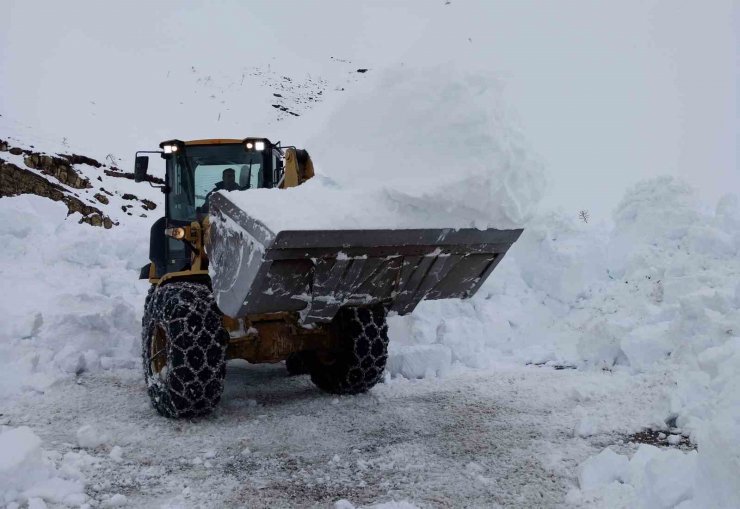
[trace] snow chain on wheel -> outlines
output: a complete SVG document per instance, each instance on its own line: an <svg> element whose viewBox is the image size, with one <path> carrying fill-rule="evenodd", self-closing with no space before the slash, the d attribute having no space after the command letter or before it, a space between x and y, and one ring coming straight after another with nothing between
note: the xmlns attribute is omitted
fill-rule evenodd
<svg viewBox="0 0 740 509"><path fill-rule="evenodd" d="M356 394L368 391L382 379L387 359L388 333L385 308L381 305L370 307L350 307L341 309L332 322L332 334L338 335L343 348L327 355L317 354L317 358L311 367L311 378L314 384L324 391L337 394Z"/></svg>
<svg viewBox="0 0 740 509"><path fill-rule="evenodd" d="M145 379L152 404L159 413L167 417L192 417L207 414L218 404L223 390L226 362L226 348L229 336L222 324L222 317L208 286L187 282L174 282L157 288L148 295L142 326L142 354Z"/></svg>

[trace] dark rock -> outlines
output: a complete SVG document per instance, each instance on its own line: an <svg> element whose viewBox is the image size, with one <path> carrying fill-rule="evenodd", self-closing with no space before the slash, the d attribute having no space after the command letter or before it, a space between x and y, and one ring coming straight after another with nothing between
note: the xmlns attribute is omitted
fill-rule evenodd
<svg viewBox="0 0 740 509"><path fill-rule="evenodd" d="M86 218L81 219L81 221L88 222L93 226L102 226L103 222L103 221L102 217L98 214L94 214Z"/></svg>
<svg viewBox="0 0 740 509"><path fill-rule="evenodd" d="M108 203L109 205L109 200L107 196L106 196L101 193L98 193L94 195L94 198L99 201L99 202L107 205Z"/></svg>
<svg viewBox="0 0 740 509"><path fill-rule="evenodd" d="M80 164L87 164L96 168L100 168L102 165L101 163L94 159L86 156L74 154L60 154L60 156L68 161L71 165Z"/></svg>
<svg viewBox="0 0 740 509"><path fill-rule="evenodd" d="M13 147L9 149L10 154L15 155L20 155L23 153L22 149L21 149L17 147Z"/></svg>
<svg viewBox="0 0 740 509"><path fill-rule="evenodd" d="M108 176L120 178L125 178L131 180L135 180L133 173L127 172L114 171L106 169L104 169L104 173ZM158 177L146 175L144 179L146 181L155 184L164 184L164 180Z"/></svg>
<svg viewBox="0 0 740 509"><path fill-rule="evenodd" d="M158 206L153 202L151 201L146 199L142 199L141 201L142 203L142 207L146 210L153 210Z"/></svg>

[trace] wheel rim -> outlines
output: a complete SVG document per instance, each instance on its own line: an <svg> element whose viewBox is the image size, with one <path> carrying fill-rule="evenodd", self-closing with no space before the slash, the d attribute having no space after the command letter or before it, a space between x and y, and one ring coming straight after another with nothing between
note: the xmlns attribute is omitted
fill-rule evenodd
<svg viewBox="0 0 740 509"><path fill-rule="evenodd" d="M150 367L152 374L160 374L167 364L167 339L164 329L159 325L155 325L150 344Z"/></svg>

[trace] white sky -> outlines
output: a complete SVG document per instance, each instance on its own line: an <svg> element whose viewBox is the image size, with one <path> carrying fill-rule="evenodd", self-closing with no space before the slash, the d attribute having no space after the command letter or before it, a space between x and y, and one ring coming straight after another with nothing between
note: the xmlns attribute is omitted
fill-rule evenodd
<svg viewBox="0 0 740 509"><path fill-rule="evenodd" d="M738 164L738 3L732 1L624 0L620 2L456 0L347 2L338 0L298 2L47 2L6 0L0 26L0 115L33 127L50 139L66 137L80 149L131 156L135 150L153 147L162 139L182 133L239 137L265 132L273 138L286 139L283 133L310 138L310 116L275 125L270 119L269 95L258 89L240 96L246 114L227 113L215 124L215 103L195 97L200 91L182 75L191 66L226 83L246 67L258 65L287 73L342 78L331 56L352 60L352 65L376 70L399 61L436 64L455 60L473 68L482 68L499 75L508 107L517 113L522 130L545 165L550 181L547 204L575 211L587 207L596 218L607 218L627 186L643 178L660 174L683 176L711 201L727 191L740 192L740 168ZM231 103L236 96L222 91Z"/></svg>

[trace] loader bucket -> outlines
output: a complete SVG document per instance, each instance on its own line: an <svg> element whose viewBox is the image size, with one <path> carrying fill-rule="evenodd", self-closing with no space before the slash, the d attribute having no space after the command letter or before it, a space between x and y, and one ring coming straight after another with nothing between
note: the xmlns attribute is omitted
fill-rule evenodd
<svg viewBox="0 0 740 509"><path fill-rule="evenodd" d="M378 230L311 230L274 232L231 202L222 193L212 195L209 256L211 280L216 301L222 312L231 317L285 311L297 311L303 324L330 322L341 307L383 303L401 315L409 313L424 299L470 298L476 292L523 230L433 229Z"/></svg>

